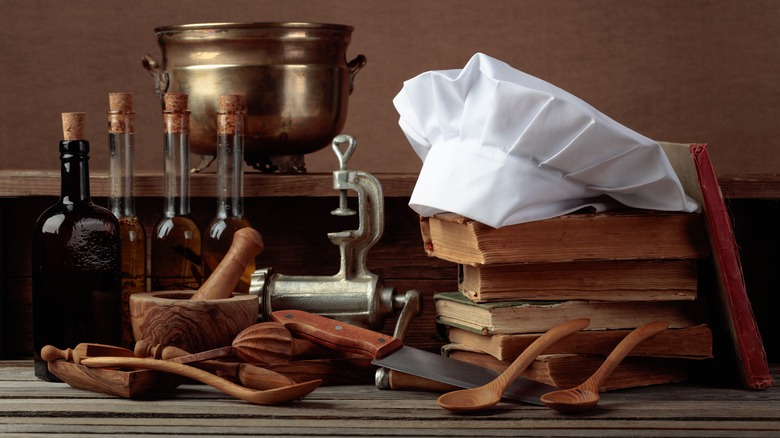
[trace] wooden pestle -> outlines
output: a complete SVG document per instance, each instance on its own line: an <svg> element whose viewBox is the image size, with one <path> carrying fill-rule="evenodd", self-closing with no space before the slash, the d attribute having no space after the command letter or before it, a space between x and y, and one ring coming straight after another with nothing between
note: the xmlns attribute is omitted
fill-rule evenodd
<svg viewBox="0 0 780 438"><path fill-rule="evenodd" d="M194 365L213 371L217 371L237 380L245 387L258 390L263 390L292 385L297 382L279 373L251 364L240 362L221 362L213 360L203 360ZM136 357L149 357L157 359L169 360L189 355L188 351L172 346L152 345L146 341L142 340L136 343L135 352Z"/></svg>
<svg viewBox="0 0 780 438"><path fill-rule="evenodd" d="M223 299L231 297L248 263L260 254L264 248L262 237L259 232L249 226L235 232L230 248L225 256L201 287L192 295L191 300Z"/></svg>

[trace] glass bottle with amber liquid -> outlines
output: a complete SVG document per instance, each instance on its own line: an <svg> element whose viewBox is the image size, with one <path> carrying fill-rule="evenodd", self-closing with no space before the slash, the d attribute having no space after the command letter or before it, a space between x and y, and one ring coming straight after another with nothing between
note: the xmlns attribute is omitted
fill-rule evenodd
<svg viewBox="0 0 780 438"><path fill-rule="evenodd" d="M108 129L109 159L109 208L119 221L121 240L121 277L122 299L122 346L131 349L134 343L129 308L129 295L146 291L146 234L143 226L136 215L134 197L134 126L133 95L129 93L109 93Z"/></svg>
<svg viewBox="0 0 780 438"><path fill-rule="evenodd" d="M48 344L62 349L75 347L78 343L89 342L117 345L121 336L120 235L118 220L109 210L93 203L90 196L88 163L89 155L89 143L84 138L84 113L63 113L64 140L59 143L61 166L61 194L58 202L43 213L34 226L32 239L33 319L34 370L37 377L47 380L59 380L48 371L46 362L40 356L41 348Z"/></svg>
<svg viewBox="0 0 780 438"><path fill-rule="evenodd" d="M164 97L165 107L163 112L164 126L164 183L165 187L164 216L158 224L152 237L151 272L151 290L197 290L202 282L201 234L198 227L190 215L189 140L189 111L187 107L188 95L168 92Z"/></svg>
<svg viewBox="0 0 780 438"><path fill-rule="evenodd" d="M217 118L217 210L216 215L209 225L203 240L204 271L207 278L224 257L232 244L233 236L239 229L252 226L244 214L243 206L244 112L243 95L221 95ZM255 269L255 264L253 260L247 266L236 288L236 292L248 293L251 282L251 276Z"/></svg>

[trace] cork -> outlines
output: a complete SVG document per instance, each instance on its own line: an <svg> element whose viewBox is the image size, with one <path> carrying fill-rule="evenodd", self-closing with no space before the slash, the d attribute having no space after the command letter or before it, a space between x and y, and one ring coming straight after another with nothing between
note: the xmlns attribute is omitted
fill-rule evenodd
<svg viewBox="0 0 780 438"><path fill-rule="evenodd" d="M108 116L109 128L109 133L114 134L132 133L133 129L133 97L132 93L109 93L109 111Z"/></svg>
<svg viewBox="0 0 780 438"><path fill-rule="evenodd" d="M188 95L180 93L166 93L164 97L164 102L165 106L164 113L165 134L174 134L189 133Z"/></svg>
<svg viewBox="0 0 780 438"><path fill-rule="evenodd" d="M188 109L188 95L180 93L166 93L164 97L165 110L170 111L183 111Z"/></svg>
<svg viewBox="0 0 780 438"><path fill-rule="evenodd" d="M67 113L62 113L63 139L68 141L73 140L83 140L85 136L84 134L85 126L85 119L86 117L84 112L65 112Z"/></svg>
<svg viewBox="0 0 780 438"><path fill-rule="evenodd" d="M219 108L217 119L217 134L236 134L238 128L237 125L241 116L239 113L244 110L244 95L226 94L220 95Z"/></svg>
<svg viewBox="0 0 780 438"><path fill-rule="evenodd" d="M124 92L119 92L115 93L109 93L109 110L112 111L131 112L133 109L133 94Z"/></svg>

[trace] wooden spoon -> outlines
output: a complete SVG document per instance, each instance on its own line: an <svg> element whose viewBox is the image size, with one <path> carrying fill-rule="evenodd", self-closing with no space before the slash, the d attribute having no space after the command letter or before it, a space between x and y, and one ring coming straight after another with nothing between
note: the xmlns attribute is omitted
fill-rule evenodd
<svg viewBox="0 0 780 438"><path fill-rule="evenodd" d="M629 333L615 348L609 355L599 369L583 383L573 388L551 392L543 395L540 400L550 408L561 413L571 413L583 411L595 407L600 399L598 390L603 381L609 376L625 357L629 353L640 343L647 338L664 331L668 328L668 322L656 321L641 326Z"/></svg>
<svg viewBox="0 0 780 438"><path fill-rule="evenodd" d="M580 318L564 322L554 327L542 335L526 348L510 366L494 380L483 386L455 391L444 394L438 398L437 402L443 408L456 413L481 411L493 407L499 402L506 387L524 370L531 364L536 357L552 344L564 337L585 328L591 321L586 318Z"/></svg>
<svg viewBox="0 0 780 438"><path fill-rule="evenodd" d="M231 245L226 255L199 289L192 295L191 300L223 299L231 297L249 262L259 255L264 247L262 237L259 232L249 226L235 232Z"/></svg>
<svg viewBox="0 0 780 438"><path fill-rule="evenodd" d="M293 385L264 390L254 390L236 384L203 370L190 366L158 359L119 357L95 357L81 360L81 364L86 366L99 368L114 367L125 367L139 369L148 369L175 374L199 381L215 388L227 394L253 404L266 405L272 405L290 402L303 397L320 386L322 380L313 380Z"/></svg>
<svg viewBox="0 0 780 438"><path fill-rule="evenodd" d="M75 348L71 349L62 350L50 345L44 346L41 351L41 356L43 360L50 362L60 359L78 364L83 359L88 357L107 356L135 357L134 352L125 348L108 345L92 343L79 343Z"/></svg>
<svg viewBox="0 0 780 438"><path fill-rule="evenodd" d="M205 360L197 363L196 366L223 373L230 377L237 379L245 387L258 390L269 389L292 385L296 382L280 373L254 365L242 362L223 362L212 360ZM142 340L136 343L135 350L136 356L167 360L184 357L190 354L186 351L173 346L152 345Z"/></svg>

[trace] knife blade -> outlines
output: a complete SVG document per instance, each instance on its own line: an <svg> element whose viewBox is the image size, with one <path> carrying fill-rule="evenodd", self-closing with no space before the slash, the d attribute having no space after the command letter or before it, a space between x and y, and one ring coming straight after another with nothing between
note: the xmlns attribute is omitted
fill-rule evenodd
<svg viewBox="0 0 780 438"><path fill-rule="evenodd" d="M480 386L494 380L500 373L477 365L453 359L434 353L404 345L397 338L322 316L303 311L290 309L272 312L269 319L282 323L293 333L330 348L362 354L373 358L373 364L409 374L463 388L470 388ZM515 379L507 388L503 394L505 398L542 406L540 399L541 395L559 389L552 386L520 376Z"/></svg>

